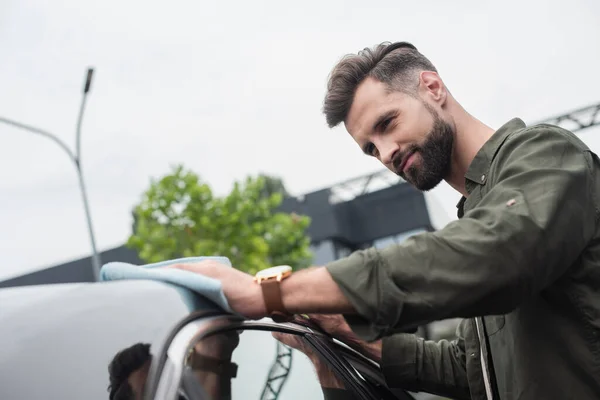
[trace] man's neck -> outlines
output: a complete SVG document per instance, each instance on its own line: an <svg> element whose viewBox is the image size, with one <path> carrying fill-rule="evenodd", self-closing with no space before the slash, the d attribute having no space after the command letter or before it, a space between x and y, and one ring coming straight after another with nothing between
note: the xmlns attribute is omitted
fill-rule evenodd
<svg viewBox="0 0 600 400"><path fill-rule="evenodd" d="M466 112L465 110L458 106L458 110L454 115L454 122L456 130L455 144L452 157L451 174L445 181L463 196L469 197L465 187L465 175L476 155L495 132L494 130Z"/></svg>

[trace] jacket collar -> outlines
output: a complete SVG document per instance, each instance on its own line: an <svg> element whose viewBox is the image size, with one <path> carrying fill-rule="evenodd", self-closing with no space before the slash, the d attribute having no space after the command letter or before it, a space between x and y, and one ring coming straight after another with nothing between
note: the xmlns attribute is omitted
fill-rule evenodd
<svg viewBox="0 0 600 400"><path fill-rule="evenodd" d="M470 165L465 175L465 184L467 192L470 193L478 185L484 185L487 180L490 167L498 151L509 135L519 129L525 128L526 124L520 118L514 118L501 126L488 140L477 153ZM462 209L467 198L462 197L457 205L459 218L462 217Z"/></svg>

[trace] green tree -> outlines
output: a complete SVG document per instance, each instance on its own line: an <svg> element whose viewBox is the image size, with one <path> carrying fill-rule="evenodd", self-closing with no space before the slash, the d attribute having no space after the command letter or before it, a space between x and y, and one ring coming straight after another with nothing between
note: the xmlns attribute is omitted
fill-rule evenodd
<svg viewBox="0 0 600 400"><path fill-rule="evenodd" d="M236 182L231 192L226 197L216 197L209 186L194 173L181 166L175 166L172 172L157 180L153 180L134 209L134 231L127 242L128 246L138 251L140 258L149 263L182 257L215 255L228 257L235 267L253 274L259 270L273 265L288 264L297 270L311 264L310 240L306 234L310 221L309 217L277 211L286 189L280 179L263 175L254 178L249 177L243 182Z"/></svg>
<svg viewBox="0 0 600 400"><path fill-rule="evenodd" d="M268 197L276 193L280 193L284 198L290 196L286 189L281 179L277 177L264 174L260 174L258 178L264 179L264 184L260 194L263 196Z"/></svg>

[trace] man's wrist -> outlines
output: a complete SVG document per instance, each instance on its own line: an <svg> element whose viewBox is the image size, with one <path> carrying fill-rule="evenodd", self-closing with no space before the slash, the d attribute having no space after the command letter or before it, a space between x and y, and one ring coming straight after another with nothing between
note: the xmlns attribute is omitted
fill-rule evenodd
<svg viewBox="0 0 600 400"><path fill-rule="evenodd" d="M259 306L261 309L259 313L260 317L271 317L279 323L292 318L292 315L287 311L283 302L283 297L281 291L282 282L291 276L292 272L292 267L285 265L281 265L275 267L267 268L260 271L254 276L254 280L256 287L260 294L257 297Z"/></svg>
<svg viewBox="0 0 600 400"><path fill-rule="evenodd" d="M298 280L302 280L304 276L319 267L312 266L300 271L295 272L288 278L282 281L280 287L283 305L289 313L294 314L308 313L309 311L305 310L301 304L302 300L299 301L298 294L296 289Z"/></svg>
<svg viewBox="0 0 600 400"><path fill-rule="evenodd" d="M376 341L378 342L370 343L364 342L366 351L365 356L378 363L381 363L382 351L382 341Z"/></svg>
<svg viewBox="0 0 600 400"><path fill-rule="evenodd" d="M374 342L368 342L357 339L353 337L348 338L343 338L339 339L347 345L360 353L366 357L378 363L382 362L381 361L382 347L382 342L381 340Z"/></svg>
<svg viewBox="0 0 600 400"><path fill-rule="evenodd" d="M325 267L311 267L294 273L289 277L281 282L281 292L283 305L291 314L308 314L312 313L317 314L331 314L352 313L356 312L353 307L346 298Z"/></svg>

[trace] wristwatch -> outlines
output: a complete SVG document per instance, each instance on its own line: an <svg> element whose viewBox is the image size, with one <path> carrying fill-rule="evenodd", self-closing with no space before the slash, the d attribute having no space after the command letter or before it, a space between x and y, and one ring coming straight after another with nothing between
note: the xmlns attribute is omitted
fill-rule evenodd
<svg viewBox="0 0 600 400"><path fill-rule="evenodd" d="M280 286L281 281L289 277L292 273L292 268L287 265L281 265L259 271L255 276L254 280L261 286L263 297L266 307L267 314L276 322L285 322L290 321L294 316L288 312L283 304Z"/></svg>

